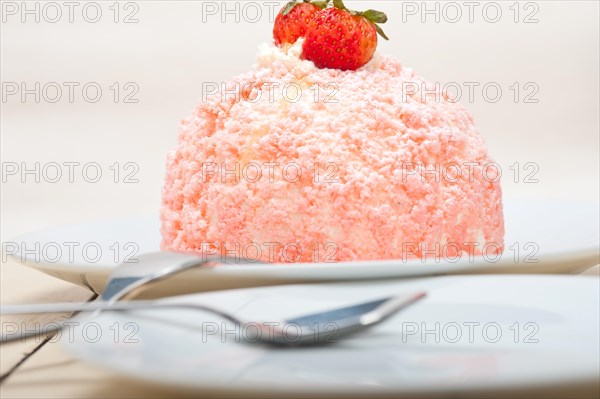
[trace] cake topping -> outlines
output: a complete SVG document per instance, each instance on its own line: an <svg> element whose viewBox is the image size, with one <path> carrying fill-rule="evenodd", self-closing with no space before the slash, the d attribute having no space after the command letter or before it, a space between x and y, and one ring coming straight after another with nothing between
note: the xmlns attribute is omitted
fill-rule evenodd
<svg viewBox="0 0 600 399"><path fill-rule="evenodd" d="M313 61L317 67L347 70L356 70L368 63L372 58L376 50L378 41L377 36L378 32L387 41L387 37L378 24L387 22L387 16L382 12L371 10L360 12L349 10L345 7L342 0L334 0L334 7L319 12L311 22L308 29L303 47L303 57L308 60Z"/></svg>
<svg viewBox="0 0 600 399"><path fill-rule="evenodd" d="M294 0L287 3L280 12L276 18L273 33L276 46L282 46L288 44L293 44L301 37L305 36L309 24L317 13L328 6L330 0L304 0L301 2Z"/></svg>
<svg viewBox="0 0 600 399"><path fill-rule="evenodd" d="M312 61L318 68L327 68L345 70L356 70L365 65L372 59L378 44L378 33L385 39L389 40L379 25L388 21L385 13L371 9L361 12L347 9L342 0L333 0L333 6L329 7L330 1L303 0L303 2L291 1L282 9L276 20L274 30L275 43L280 47L286 44L294 44L301 36L305 38L303 45L301 58Z"/></svg>

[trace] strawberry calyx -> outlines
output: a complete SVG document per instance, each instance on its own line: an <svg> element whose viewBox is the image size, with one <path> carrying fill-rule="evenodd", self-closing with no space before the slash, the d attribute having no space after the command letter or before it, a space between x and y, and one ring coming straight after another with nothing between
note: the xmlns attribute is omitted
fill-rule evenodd
<svg viewBox="0 0 600 399"><path fill-rule="evenodd" d="M363 17L373 24L378 34L386 40L390 40L379 25L386 23L388 19L387 15L383 12L371 9L364 11L357 11L348 9L343 2L343 0L333 0L334 7L347 12L355 16L361 16Z"/></svg>
<svg viewBox="0 0 600 399"><path fill-rule="evenodd" d="M329 3L332 0L303 0L301 1L293 0L288 2L282 10L281 13L284 17L285 16L291 12L298 4L305 3L311 4L321 9L324 9L328 7Z"/></svg>

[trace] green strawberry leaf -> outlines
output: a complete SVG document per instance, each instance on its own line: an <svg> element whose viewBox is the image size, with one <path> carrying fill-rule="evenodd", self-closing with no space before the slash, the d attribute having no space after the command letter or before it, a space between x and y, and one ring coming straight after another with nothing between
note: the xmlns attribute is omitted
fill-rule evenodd
<svg viewBox="0 0 600 399"><path fill-rule="evenodd" d="M344 6L343 0L333 0L334 7L335 7L342 10L348 10L345 5Z"/></svg>
<svg viewBox="0 0 600 399"><path fill-rule="evenodd" d="M298 3L294 0L292 1L288 2L282 11L281 14L284 16L288 15Z"/></svg>
<svg viewBox="0 0 600 399"><path fill-rule="evenodd" d="M324 9L328 7L330 0L314 0L309 3L312 4L321 9Z"/></svg>
<svg viewBox="0 0 600 399"><path fill-rule="evenodd" d="M389 41L389 39L380 26L376 24L374 24L376 28L377 33L384 38L384 39Z"/></svg>
<svg viewBox="0 0 600 399"><path fill-rule="evenodd" d="M365 17L372 22L377 23L375 24L382 23L380 24L386 23L388 19L387 15L383 12L378 11L370 9L361 13L361 15Z"/></svg>

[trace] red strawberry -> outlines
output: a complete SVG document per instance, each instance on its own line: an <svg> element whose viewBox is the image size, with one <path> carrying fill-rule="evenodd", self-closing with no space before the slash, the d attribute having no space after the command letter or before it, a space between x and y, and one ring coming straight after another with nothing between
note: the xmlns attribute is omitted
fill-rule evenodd
<svg viewBox="0 0 600 399"><path fill-rule="evenodd" d="M327 7L329 0L323 1L316 1L304 0L300 3L294 0L286 4L276 18L273 33L276 46L281 46L288 44L294 44L299 38L304 36L310 22L318 12Z"/></svg>
<svg viewBox="0 0 600 399"><path fill-rule="evenodd" d="M384 13L373 10L368 10L364 12L349 11L343 4L342 0L334 0L334 7L326 9L318 13L310 23L303 46L303 57L308 60L313 61L317 67L347 70L357 70L371 60L377 47L378 41L377 37L378 33L387 40L387 38L377 23L385 23L388 19Z"/></svg>

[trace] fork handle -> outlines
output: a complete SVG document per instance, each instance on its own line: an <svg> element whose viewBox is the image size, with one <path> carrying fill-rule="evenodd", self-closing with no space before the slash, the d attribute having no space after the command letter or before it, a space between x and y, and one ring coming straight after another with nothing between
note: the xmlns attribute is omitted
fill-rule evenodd
<svg viewBox="0 0 600 399"><path fill-rule="evenodd" d="M0 315L6 315L22 314L55 313L91 312L98 311L120 311L146 309L169 308L185 308L204 311L217 315L237 325L244 324L241 320L228 313L212 307L194 303L168 302L147 300L147 301L137 300L139 301L120 302L110 303L112 302L99 301L84 303L65 303L22 305L8 305L0 306ZM57 323L32 331L21 332L17 331L2 335L0 339L0 343L5 343L19 340L23 341L28 338L51 334L62 330L67 324L66 323Z"/></svg>
<svg viewBox="0 0 600 399"><path fill-rule="evenodd" d="M86 312L103 310L107 310L109 307L115 310L137 309L147 307L151 307L154 301L139 301L135 303L130 302L116 303L112 304L102 301L82 303L63 303L41 304L7 305L0 306L0 315L30 314L51 313L63 313ZM66 326L66 322L59 322L50 324L34 330L3 332L0 338L0 343L6 343L16 341L24 341L29 338L44 336L49 336L59 332Z"/></svg>
<svg viewBox="0 0 600 399"><path fill-rule="evenodd" d="M51 313L63 313L86 312L111 309L114 310L129 310L153 307L157 303L154 301L117 302L113 303L102 301L84 303L62 303L38 304L0 305L0 315L30 314Z"/></svg>

